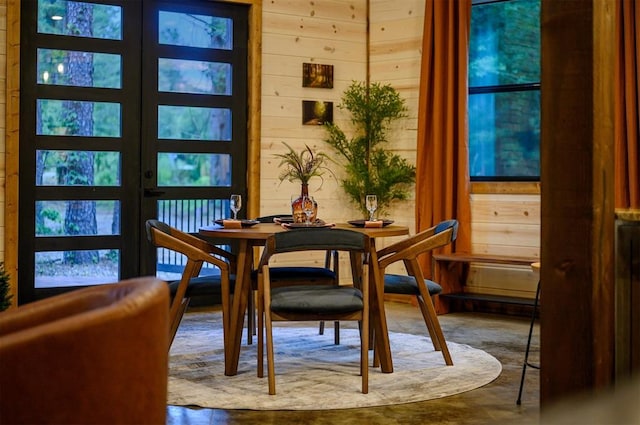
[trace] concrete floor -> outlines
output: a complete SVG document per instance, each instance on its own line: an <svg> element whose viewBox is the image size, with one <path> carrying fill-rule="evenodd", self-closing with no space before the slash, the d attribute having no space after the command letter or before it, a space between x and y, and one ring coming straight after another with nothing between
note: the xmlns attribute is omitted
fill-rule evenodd
<svg viewBox="0 0 640 425"><path fill-rule="evenodd" d="M530 319L526 317L518 317L480 313L453 313L439 316L446 339L454 342L467 344L486 351L498 359L503 367L501 375L493 382L481 388L457 395L423 402L372 408L312 411L261 411L208 409L168 406L167 413L167 423L172 425L241 424L406 424L525 424L539 423L539 371L531 368L527 370L521 406L516 404ZM389 330L414 334L427 332L418 309L410 304L387 302L386 307ZM536 323L529 362L537 363L539 352L539 329Z"/></svg>

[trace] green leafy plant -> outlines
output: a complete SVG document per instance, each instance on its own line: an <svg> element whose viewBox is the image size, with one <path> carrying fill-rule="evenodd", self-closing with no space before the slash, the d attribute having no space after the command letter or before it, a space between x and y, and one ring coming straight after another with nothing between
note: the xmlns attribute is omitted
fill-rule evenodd
<svg viewBox="0 0 640 425"><path fill-rule="evenodd" d="M13 296L9 294L10 287L9 285L10 275L6 271L4 267L4 262L0 262L0 311L3 311L7 309L11 306L11 300Z"/></svg>
<svg viewBox="0 0 640 425"><path fill-rule="evenodd" d="M365 198L366 194L377 194L379 214L383 215L393 201L408 199L409 190L415 181L415 167L405 159L385 148L389 142L387 134L391 124L396 120L406 117L405 101L393 87L376 83L368 84L354 81L343 94L338 108L347 110L351 115L354 136L349 138L341 128L334 123L324 124L329 136L325 140L342 159L346 176L341 182L342 187L353 203L366 215Z"/></svg>
<svg viewBox="0 0 640 425"><path fill-rule="evenodd" d="M326 154L319 152L314 152L309 146L305 145L305 148L299 152L295 151L291 146L284 142L283 143L289 150L283 154L276 154L275 156L281 159L278 166L283 168L279 176L280 181L288 180L290 182L299 182L304 185L308 185L309 181L312 177L319 177L323 182L323 175L327 172L333 173L327 166L329 158Z"/></svg>

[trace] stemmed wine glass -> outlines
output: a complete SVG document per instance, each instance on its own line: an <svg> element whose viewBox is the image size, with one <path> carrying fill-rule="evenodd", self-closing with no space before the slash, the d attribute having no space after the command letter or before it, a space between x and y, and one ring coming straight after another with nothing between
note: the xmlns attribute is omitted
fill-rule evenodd
<svg viewBox="0 0 640 425"><path fill-rule="evenodd" d="M234 214L233 219L237 221L237 214L240 210L242 206L242 200L241 195L237 194L232 194L230 197L230 208Z"/></svg>
<svg viewBox="0 0 640 425"><path fill-rule="evenodd" d="M314 203L315 205L314 198L311 196L304 196L302 202L303 211L306 215L306 219L305 224L308 226L312 224L310 219L313 214L314 210Z"/></svg>
<svg viewBox="0 0 640 425"><path fill-rule="evenodd" d="M375 195L366 195L366 209L369 211L370 215L369 219L370 221L374 221L374 213L377 209L377 196Z"/></svg>

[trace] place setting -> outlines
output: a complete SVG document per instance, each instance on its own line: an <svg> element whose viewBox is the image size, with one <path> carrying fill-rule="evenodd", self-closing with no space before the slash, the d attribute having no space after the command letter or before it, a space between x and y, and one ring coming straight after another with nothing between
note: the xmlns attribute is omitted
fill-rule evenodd
<svg viewBox="0 0 640 425"><path fill-rule="evenodd" d="M362 219L350 220L346 222L353 226L361 228L376 228L385 227L395 222L394 220L384 219L375 219L375 213L378 208L378 204L377 195L370 194L366 195L365 202L366 209L369 213L369 219Z"/></svg>
<svg viewBox="0 0 640 425"><path fill-rule="evenodd" d="M242 206L242 196L239 194L231 194L229 201L230 208L233 213L233 219L218 219L214 220L214 223L225 228L241 228L250 227L260 223L258 220L242 219L237 219L237 213L241 210Z"/></svg>

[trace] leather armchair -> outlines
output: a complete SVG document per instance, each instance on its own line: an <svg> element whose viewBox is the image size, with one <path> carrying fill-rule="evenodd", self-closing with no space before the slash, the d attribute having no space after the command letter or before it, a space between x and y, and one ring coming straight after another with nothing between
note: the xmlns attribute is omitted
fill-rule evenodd
<svg viewBox="0 0 640 425"><path fill-rule="evenodd" d="M168 318L169 290L165 282L149 277L80 289L4 311L0 315L0 423L42 423L123 424L127 423L164 424L166 420L166 405L168 374Z"/></svg>

